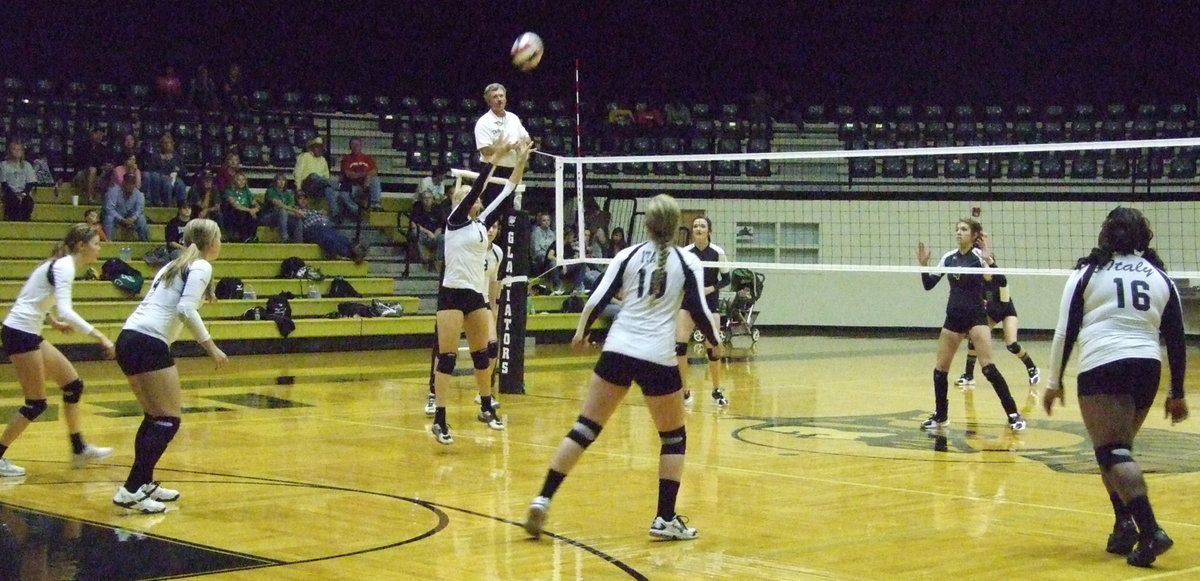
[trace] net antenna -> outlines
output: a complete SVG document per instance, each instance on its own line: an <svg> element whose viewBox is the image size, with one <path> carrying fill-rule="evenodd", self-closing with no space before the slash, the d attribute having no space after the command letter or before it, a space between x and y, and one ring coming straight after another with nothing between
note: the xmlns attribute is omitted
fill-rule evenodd
<svg viewBox="0 0 1200 581"><path fill-rule="evenodd" d="M731 262L720 266L761 270L871 272L932 272L942 253L953 248L953 226L961 217L973 217L983 223L1002 275L1064 276L1095 244L1100 225L1109 211L1118 204L1136 207L1146 215L1157 234L1153 242L1174 278L1200 278L1200 184L1195 177L1200 138L1192 138L870 149L836 149L848 145L830 137L823 150L707 153L628 156L554 156L555 217L557 265L604 264L610 260L590 255L582 243L589 219L585 214L585 181L610 182L623 198L646 199L663 192L676 196L683 208L701 211L713 222L713 242L724 248ZM574 230L580 243L579 257L564 258L564 229ZM921 267L915 258L918 240L931 250L930 266ZM971 269L941 268L935 271L948 274L972 274ZM631 231L625 233L631 244L644 234ZM673 175L659 174L660 167L681 169ZM750 164L767 173L748 176ZM567 180L574 178L575 192L567 190Z"/></svg>

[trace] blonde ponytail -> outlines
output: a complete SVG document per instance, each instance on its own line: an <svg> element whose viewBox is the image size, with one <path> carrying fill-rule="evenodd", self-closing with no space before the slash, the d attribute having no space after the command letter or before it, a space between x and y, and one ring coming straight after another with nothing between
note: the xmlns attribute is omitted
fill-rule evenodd
<svg viewBox="0 0 1200 581"><path fill-rule="evenodd" d="M161 282L169 284L186 272L193 262L201 258L204 250L220 239L220 230L216 222L206 219L194 219L189 221L184 228L183 241L186 246L179 256L168 264L160 280ZM204 300L211 301L215 299L212 280L204 292Z"/></svg>
<svg viewBox="0 0 1200 581"><path fill-rule="evenodd" d="M645 227L648 235L657 246L657 254L656 267L651 277L649 288L650 295L656 298L661 297L665 291L666 281L666 267L669 255L673 247L672 241L679 223L681 211L677 202L672 196L661 194L651 199L647 206L645 214Z"/></svg>

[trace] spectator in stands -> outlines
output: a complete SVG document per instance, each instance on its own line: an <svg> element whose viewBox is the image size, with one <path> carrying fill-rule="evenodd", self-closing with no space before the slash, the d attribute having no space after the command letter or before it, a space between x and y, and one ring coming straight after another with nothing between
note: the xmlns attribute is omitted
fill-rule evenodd
<svg viewBox="0 0 1200 581"><path fill-rule="evenodd" d="M634 116L631 110L615 102L610 102L607 107L607 117L608 127L612 135L624 136L628 134L634 125Z"/></svg>
<svg viewBox="0 0 1200 581"><path fill-rule="evenodd" d="M169 110L174 110L182 101L182 82L173 66L167 65L162 74L156 78L156 86L160 103Z"/></svg>
<svg viewBox="0 0 1200 581"><path fill-rule="evenodd" d="M598 225L591 229L591 242L595 247L596 252L589 250L588 257L600 257L609 258L613 256L609 252L609 240L605 227Z"/></svg>
<svg viewBox="0 0 1200 581"><path fill-rule="evenodd" d="M170 220L166 225L165 230L165 236L166 246L170 255L171 260L176 259L186 247L183 240L183 233L185 225L191 220L192 214L192 207L185 203L179 203L178 208L177 215Z"/></svg>
<svg viewBox="0 0 1200 581"><path fill-rule="evenodd" d="M322 137L315 137L308 142L306 151L297 156L293 177L299 192L313 196L323 196L326 202L326 209L330 218L339 223L344 215L357 215L358 207L350 197L348 192L339 191L337 183L332 180L327 160L324 158L325 146Z"/></svg>
<svg viewBox="0 0 1200 581"><path fill-rule="evenodd" d="M446 173L445 167L440 166L435 166L430 169L430 174L422 178L418 184L416 192L416 199L420 200L423 193L427 192L431 193L435 202L441 201L445 195L445 188L442 180Z"/></svg>
<svg viewBox="0 0 1200 581"><path fill-rule="evenodd" d="M355 264L361 264L365 259L368 249L365 243L360 242L354 243L332 225L322 212L308 207L308 195L299 191L297 199L298 207L303 217L303 237L307 242L316 243L328 256L351 259Z"/></svg>
<svg viewBox="0 0 1200 581"><path fill-rule="evenodd" d="M149 203L158 206L177 205L184 202L186 197L186 186L181 176L184 170L181 157L175 154L175 143L171 134L166 133L160 137L159 149L158 153L152 153L146 157L144 166L144 189Z"/></svg>
<svg viewBox="0 0 1200 581"><path fill-rule="evenodd" d="M555 244L555 235L550 216L547 212L540 212L537 216L537 222L531 233L530 240L532 273L536 275L546 271L551 265L547 260L547 253Z"/></svg>
<svg viewBox="0 0 1200 581"><path fill-rule="evenodd" d="M350 153L342 157L340 164L343 182L343 187L348 187L350 196L357 204L361 204L364 195L369 194L369 205L371 210L382 210L381 193L381 184L376 163L372 156L362 152L362 140L356 137L349 141Z"/></svg>
<svg viewBox="0 0 1200 581"><path fill-rule="evenodd" d="M628 246L628 242L625 237L624 230L620 227L615 227L612 231L609 237L608 250L608 254L610 257L615 255Z"/></svg>
<svg viewBox="0 0 1200 581"><path fill-rule="evenodd" d="M410 221L412 232L412 238L415 242L423 263L429 271L441 272L442 267L445 221L447 216L443 211L441 206L434 203L432 191L423 191L418 203L414 205L410 215Z"/></svg>
<svg viewBox="0 0 1200 581"><path fill-rule="evenodd" d="M225 106L227 110L238 111L248 109L249 105L247 93L242 76L242 72L239 64L234 63L230 65L228 75L221 88L221 95Z"/></svg>
<svg viewBox="0 0 1200 581"><path fill-rule="evenodd" d="M599 281L603 273L603 269L600 265L588 263L583 265L577 281L577 289L589 292L593 289ZM590 259L595 258L602 258L604 254L603 246L593 238L592 230L584 229L584 240L582 246L585 250L586 258Z"/></svg>
<svg viewBox="0 0 1200 581"><path fill-rule="evenodd" d="M224 230L229 236L231 241L257 242L256 232L258 221L258 217L261 207L248 186L247 177L239 171L234 177L233 185L224 192L224 202L221 212L224 223Z"/></svg>
<svg viewBox="0 0 1200 581"><path fill-rule="evenodd" d="M84 222L98 232L100 241L107 243L108 239L100 221L100 215L98 210L94 209L87 209L84 214L83 217Z"/></svg>
<svg viewBox="0 0 1200 581"><path fill-rule="evenodd" d="M140 191L143 187L143 176L138 163L138 158L136 154L131 154L123 159L123 163L113 168L111 182L108 188L118 187L123 183L126 175L130 175L134 176L137 187Z"/></svg>
<svg viewBox="0 0 1200 581"><path fill-rule="evenodd" d="M680 137L685 136L690 132L692 125L692 119L690 110L686 104L680 101L667 104L664 109L666 126L672 134Z"/></svg>
<svg viewBox="0 0 1200 581"><path fill-rule="evenodd" d="M7 149L7 157L0 165L0 187L3 191L4 219L8 221L29 221L34 207L33 191L37 183L37 175L32 165L25 159L23 142L15 139L9 141Z"/></svg>
<svg viewBox="0 0 1200 581"><path fill-rule="evenodd" d="M119 165L124 163L130 155L136 157L139 164L142 162L142 152L139 141L135 135L131 134L126 134L122 139L122 146L120 151L114 160L114 165Z"/></svg>
<svg viewBox="0 0 1200 581"><path fill-rule="evenodd" d="M89 202L95 202L108 175L114 166L109 160L109 154L104 140L105 134L104 129L100 127L92 127L89 140L75 146L75 167L78 172L73 181L76 189L82 193Z"/></svg>
<svg viewBox="0 0 1200 581"><path fill-rule="evenodd" d="M105 237L111 240L114 236L113 226L118 225L135 231L139 240L144 242L149 241L149 236L147 222L144 213L145 201L143 193L138 189L136 176L131 173L126 173L120 186L114 186L107 191L105 198L103 217L103 226Z"/></svg>
<svg viewBox="0 0 1200 581"><path fill-rule="evenodd" d="M655 108L651 108L644 102L640 102L635 105L634 117L636 125L642 130L650 132L656 132L664 126L664 120L662 112Z"/></svg>
<svg viewBox="0 0 1200 581"><path fill-rule="evenodd" d="M188 101L190 107L203 111L214 111L218 109L220 103L216 85L206 65L201 65L197 68L196 77L190 82Z"/></svg>
<svg viewBox="0 0 1200 581"><path fill-rule="evenodd" d="M56 198L59 193L60 180L58 180L50 166L49 160L41 148L36 146L30 148L29 155L29 160L35 171L38 185L55 187L54 188Z"/></svg>
<svg viewBox="0 0 1200 581"><path fill-rule="evenodd" d="M273 183L266 191L264 201L265 207L260 216L260 223L277 228L280 239L283 243L292 242L300 243L303 239L302 224L303 214L296 207L295 192L289 188L286 174L279 172L274 177Z"/></svg>
<svg viewBox="0 0 1200 581"><path fill-rule="evenodd" d="M192 188L189 197L189 201L192 205L192 216L196 218L209 219L221 223L220 208L224 198L222 192L216 188L214 175L205 171L197 179L198 185Z"/></svg>
<svg viewBox="0 0 1200 581"><path fill-rule="evenodd" d="M216 169L215 184L218 191L223 192L229 188L232 184L234 176L241 171L240 166L240 158L236 152L230 152L226 154L224 164Z"/></svg>

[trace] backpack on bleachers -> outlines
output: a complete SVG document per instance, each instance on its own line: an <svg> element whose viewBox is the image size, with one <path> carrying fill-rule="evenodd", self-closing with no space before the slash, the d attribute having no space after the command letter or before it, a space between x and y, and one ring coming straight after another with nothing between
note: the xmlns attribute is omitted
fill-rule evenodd
<svg viewBox="0 0 1200 581"><path fill-rule="evenodd" d="M282 261L280 269L280 278L288 279L303 278L301 274L305 267L305 261L298 257L287 257Z"/></svg>
<svg viewBox="0 0 1200 581"><path fill-rule="evenodd" d="M266 305L266 314L273 317L292 318L292 309L290 305L289 299L295 298L295 294L285 291L268 298Z"/></svg>
<svg viewBox="0 0 1200 581"><path fill-rule="evenodd" d="M115 281L119 275L137 276L141 276L140 271L122 260L118 258L111 258L104 262L101 269L101 278L104 280Z"/></svg>
<svg viewBox="0 0 1200 581"><path fill-rule="evenodd" d="M244 298L244 287L243 282L240 278L234 277L224 277L218 282L215 290L215 294L218 299L240 299Z"/></svg>
<svg viewBox="0 0 1200 581"><path fill-rule="evenodd" d="M355 289L350 283L340 276L336 276L331 282L327 296L333 298L361 298L362 294Z"/></svg>

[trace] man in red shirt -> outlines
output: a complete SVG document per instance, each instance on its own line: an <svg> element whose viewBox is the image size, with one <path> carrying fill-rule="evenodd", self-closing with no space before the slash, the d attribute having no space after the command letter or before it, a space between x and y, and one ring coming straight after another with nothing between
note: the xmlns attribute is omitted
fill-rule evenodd
<svg viewBox="0 0 1200 581"><path fill-rule="evenodd" d="M342 157L340 164L342 176L342 184L349 187L351 196L355 201L359 201L365 190L369 195L370 210L382 210L381 197L381 184L376 163L370 155L363 153L361 138L352 138L349 143L351 153Z"/></svg>

